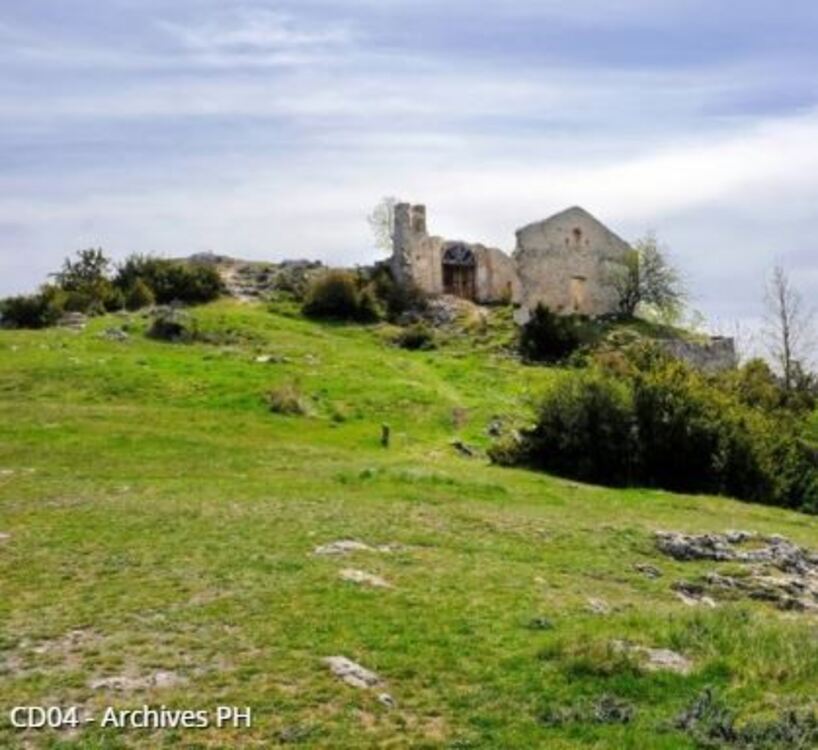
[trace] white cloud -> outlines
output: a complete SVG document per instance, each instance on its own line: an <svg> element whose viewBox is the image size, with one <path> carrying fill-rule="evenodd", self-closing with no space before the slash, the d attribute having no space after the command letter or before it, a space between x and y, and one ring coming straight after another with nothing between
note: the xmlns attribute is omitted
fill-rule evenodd
<svg viewBox="0 0 818 750"><path fill-rule="evenodd" d="M186 25L178 22L162 21L157 25L187 49L199 53L266 53L341 46L349 45L356 37L349 25L338 25L307 29L292 16L284 12L258 9L243 9L202 23Z"/></svg>

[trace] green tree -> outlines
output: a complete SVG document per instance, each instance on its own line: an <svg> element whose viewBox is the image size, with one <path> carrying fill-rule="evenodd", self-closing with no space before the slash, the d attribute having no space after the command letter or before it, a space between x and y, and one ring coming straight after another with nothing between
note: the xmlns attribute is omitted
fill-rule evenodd
<svg viewBox="0 0 818 750"><path fill-rule="evenodd" d="M133 311L152 305L155 301L155 296L152 290L142 278L137 277L126 293L125 298L125 305L128 310Z"/></svg>
<svg viewBox="0 0 818 750"><path fill-rule="evenodd" d="M678 317L684 304L686 293L679 273L668 260L666 252L660 245L655 235L650 234L635 243L633 249L628 252L623 261L611 274L611 283L618 295L620 312L629 317L635 316L641 307L652 309L668 320Z"/></svg>
<svg viewBox="0 0 818 750"><path fill-rule="evenodd" d="M101 249L92 249L78 250L76 261L66 257L62 270L53 275L57 283L64 291L85 293L98 288L109 280L110 262Z"/></svg>

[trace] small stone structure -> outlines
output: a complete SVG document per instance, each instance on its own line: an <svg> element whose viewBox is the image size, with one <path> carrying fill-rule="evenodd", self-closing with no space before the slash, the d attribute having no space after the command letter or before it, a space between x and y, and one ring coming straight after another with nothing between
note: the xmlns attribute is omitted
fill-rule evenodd
<svg viewBox="0 0 818 750"><path fill-rule="evenodd" d="M617 312L619 299L611 280L618 266L623 263L631 247L582 208L574 207L518 230L516 248L511 257L498 248L429 236L427 229L425 206L402 203L396 206L392 256L390 266L394 276L401 283L412 283L430 295L450 294L480 303L513 302L517 310L517 322L524 323L533 309L541 302L557 313L576 313L598 316Z"/></svg>

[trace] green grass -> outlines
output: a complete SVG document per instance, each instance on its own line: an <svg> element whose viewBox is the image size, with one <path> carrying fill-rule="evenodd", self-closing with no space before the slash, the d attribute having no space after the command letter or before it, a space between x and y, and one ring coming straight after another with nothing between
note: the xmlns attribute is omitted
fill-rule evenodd
<svg viewBox="0 0 818 750"><path fill-rule="evenodd" d="M692 740L672 728L673 719L706 686L714 686L743 717L810 703L818 674L818 627L810 616L781 614L762 603L726 604L714 610L691 610L676 599L669 584L711 569L713 565L673 563L655 552L651 534L658 529L713 531L736 528L779 533L817 547L815 519L729 500L636 490L613 491L462 458L449 445L455 438L485 449L487 423L496 416L524 424L532 398L560 371L522 366L505 351L509 332L501 311L473 338L453 333L437 352L407 352L389 345L390 329L308 323L288 310L222 302L194 311L201 327L220 343L176 345L147 340L143 318L129 318L130 340L120 344L98 335L124 318L97 319L84 331L0 332L0 532L11 534L0 549L0 746L70 748L253 747L376 748L693 748ZM23 704L139 707L145 702L179 708L203 708L232 703L254 707L254 726L246 730L21 732L8 726L7 707ZM629 701L638 713L624 726L578 723L549 728L540 719L548 708L578 705L607 694ZM645 671L608 647L616 639L679 650L696 663L689 676ZM398 707L389 711L372 693L345 686L330 675L320 659L342 654L381 674ZM171 670L187 680L178 686L120 695L88 688L89 680L117 675L141 676ZM341 559L313 556L315 546L344 538L403 546L392 554L360 553ZM295 386L311 404L307 417L273 415L264 399L270 390ZM342 567L360 568L390 580L394 589L372 591L338 580ZM650 581L632 569L638 561L659 565L665 576ZM606 600L614 611L603 617L586 610L589 596ZM541 631L527 627L534 617L548 617L554 629ZM389 449L379 446L382 422L393 430ZM282 362L258 364L259 355L276 355ZM66 636L82 630L72 647Z"/></svg>

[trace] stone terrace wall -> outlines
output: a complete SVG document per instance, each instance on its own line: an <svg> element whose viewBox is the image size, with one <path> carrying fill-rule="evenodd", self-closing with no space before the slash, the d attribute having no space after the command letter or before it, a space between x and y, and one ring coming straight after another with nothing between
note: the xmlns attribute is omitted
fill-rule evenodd
<svg viewBox="0 0 818 750"><path fill-rule="evenodd" d="M686 362L696 368L709 373L714 373L736 368L738 361L734 338L714 337L709 340L701 343L679 339L666 339L657 341L658 345L672 356Z"/></svg>

